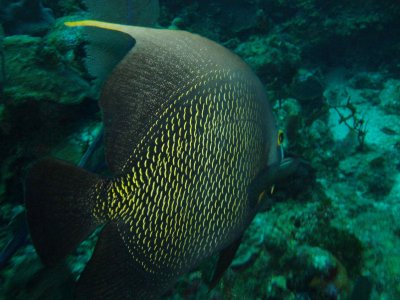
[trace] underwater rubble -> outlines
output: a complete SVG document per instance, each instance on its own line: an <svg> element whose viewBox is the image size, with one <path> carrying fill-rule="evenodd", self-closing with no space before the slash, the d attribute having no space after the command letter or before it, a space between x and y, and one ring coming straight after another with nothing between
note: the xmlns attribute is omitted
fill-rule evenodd
<svg viewBox="0 0 400 300"><path fill-rule="evenodd" d="M288 155L301 157L309 166L296 177L278 185L266 210L258 214L246 232L234 261L216 288L208 290L216 257L212 257L190 273L182 277L163 299L352 299L400 299L400 40L400 7L395 0L341 1L296 0L292 1L268 0L200 1L162 0L159 27L195 32L217 41L241 56L256 72L265 86L280 127L285 133L285 150ZM11 228L23 210L22 179L28 165L38 158L51 155L77 164L101 130L101 119L97 101L97 88L84 66L85 39L81 31L63 26L64 22L80 16L84 7L78 0L65 1L32 1L36 6L35 24L9 11L10 1L0 2L0 21L6 32L0 50L5 59L3 86L0 98L0 250L5 248L20 232ZM80 246L77 253L55 268L44 268L29 241L21 242L14 255L0 265L0 299L72 299L71 288L91 255L96 238L95 234ZM29 1L20 1L20 6Z"/></svg>

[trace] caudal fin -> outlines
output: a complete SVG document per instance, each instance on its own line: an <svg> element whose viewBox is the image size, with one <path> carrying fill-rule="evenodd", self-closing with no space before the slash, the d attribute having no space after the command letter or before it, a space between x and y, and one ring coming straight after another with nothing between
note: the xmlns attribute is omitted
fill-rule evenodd
<svg viewBox="0 0 400 300"><path fill-rule="evenodd" d="M100 178L96 175L82 169L58 160L50 159L44 159L35 164L30 170L27 177L25 188L25 198L27 213L27 219L32 240L38 254L44 263L50 265L56 263L73 251L80 242L84 240L87 235L96 228L97 225L92 214L92 210L95 204L96 193L99 193L103 184Z"/></svg>

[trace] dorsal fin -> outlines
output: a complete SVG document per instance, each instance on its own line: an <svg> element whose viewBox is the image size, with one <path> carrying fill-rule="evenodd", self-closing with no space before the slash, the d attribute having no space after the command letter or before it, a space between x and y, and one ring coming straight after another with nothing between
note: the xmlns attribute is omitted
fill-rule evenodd
<svg viewBox="0 0 400 300"><path fill-rule="evenodd" d="M132 26L123 25L123 24L112 23L94 20L80 20L82 21L77 21L67 22L63 23L67 26L72 27L83 26L88 27L92 27L110 30L119 32L127 34L132 37Z"/></svg>
<svg viewBox="0 0 400 300"><path fill-rule="evenodd" d="M94 77L96 86L100 87L115 67L118 64L134 45L134 41L129 36L113 31L98 30L97 28L86 28L85 32L89 37L89 43L86 47L86 52L85 65L90 75Z"/></svg>
<svg viewBox="0 0 400 300"><path fill-rule="evenodd" d="M134 44L133 40L126 36L110 31L97 30L89 27L86 31L89 42L86 48L86 66L89 73L97 79L99 85L106 79L113 69L126 54L132 48ZM90 16L98 20L129 25L152 26L155 24L159 15L159 4L157 0L84 0L89 12Z"/></svg>
<svg viewBox="0 0 400 300"><path fill-rule="evenodd" d="M106 28L101 26L102 22L88 21L66 22L65 25L70 26L86 26L85 32L89 40L89 44L86 48L86 66L89 73L97 79L100 85L108 76L117 64L118 64L134 45L134 41L130 36L119 33L122 31L110 30L100 30L97 28ZM98 23L98 25L94 25L90 23Z"/></svg>

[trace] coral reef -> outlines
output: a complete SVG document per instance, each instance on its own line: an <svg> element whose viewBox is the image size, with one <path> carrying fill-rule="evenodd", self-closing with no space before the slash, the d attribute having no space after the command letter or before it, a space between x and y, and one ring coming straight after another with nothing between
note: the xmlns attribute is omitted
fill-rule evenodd
<svg viewBox="0 0 400 300"><path fill-rule="evenodd" d="M45 34L55 21L52 11L50 9L43 6L40 0L21 0L17 1L5 0L0 1L0 24L2 24L7 35L22 34L34 35L35 36Z"/></svg>
<svg viewBox="0 0 400 300"><path fill-rule="evenodd" d="M381 104L385 110L389 113L400 115L400 80L390 79L384 83L384 86L382 90L379 95L379 99Z"/></svg>
<svg viewBox="0 0 400 300"><path fill-rule="evenodd" d="M292 43L284 35L273 35L261 36L255 35L250 37L247 41L240 44L234 50L238 55L244 58L247 63L251 66L268 86L272 88L279 83L285 83L289 84L297 70L301 57L301 50Z"/></svg>
<svg viewBox="0 0 400 300"><path fill-rule="evenodd" d="M308 163L298 176L276 186L265 210L259 213L243 237L243 242L232 264L217 287L209 293L208 286L217 257L213 257L182 278L164 299L400 299L400 200L400 42L400 7L395 0L344 1L298 0L289 1L275 0L196 1L166 0L161 2L162 7L159 25L164 28L189 30L216 40L241 56L258 74L265 86L278 120L278 126L285 131L285 155L301 157ZM3 40L6 77L0 101L0 250L9 242L13 234L8 224L22 204L22 177L27 165L36 159L50 154L77 163L99 130L100 118L95 98L97 94L83 63L85 42L80 30L64 28L63 22L82 13L83 5L78 1L21 1L0 1L0 19L8 36ZM91 254L96 233L56 270L43 269L30 244L22 246L0 272L0 297L11 299L68 299L71 280L77 277ZM35 8L29 17L17 11L28 4ZM24 273L19 270L27 268L32 271Z"/></svg>

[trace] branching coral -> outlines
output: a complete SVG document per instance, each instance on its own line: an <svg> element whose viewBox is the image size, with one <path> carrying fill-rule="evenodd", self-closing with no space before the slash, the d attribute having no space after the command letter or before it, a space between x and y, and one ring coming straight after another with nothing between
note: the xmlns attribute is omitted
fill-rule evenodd
<svg viewBox="0 0 400 300"><path fill-rule="evenodd" d="M356 134L358 142L358 150L363 151L365 144L365 140L367 133L367 126L368 122L362 117L357 114L356 107L351 103L350 99L352 98L348 97L346 104L342 105L330 106L336 111L340 118L339 120L339 124L343 124L352 132ZM346 115L342 112L345 110L351 114Z"/></svg>

